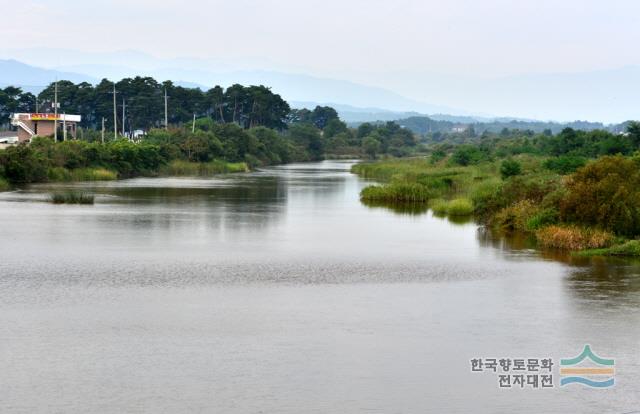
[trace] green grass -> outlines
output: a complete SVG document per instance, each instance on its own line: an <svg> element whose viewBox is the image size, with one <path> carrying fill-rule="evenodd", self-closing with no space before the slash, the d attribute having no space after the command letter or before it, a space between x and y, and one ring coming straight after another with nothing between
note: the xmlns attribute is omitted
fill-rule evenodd
<svg viewBox="0 0 640 414"><path fill-rule="evenodd" d="M429 205L432 211L436 214L442 215L459 216L467 216L473 214L474 210L473 204L470 199L464 198L457 198L449 201L441 199L436 199L432 201Z"/></svg>
<svg viewBox="0 0 640 414"><path fill-rule="evenodd" d="M101 168L86 168L69 170L62 167L53 167L48 169L48 177L49 181L58 182L85 181L104 181L117 180L118 176L116 172Z"/></svg>
<svg viewBox="0 0 640 414"><path fill-rule="evenodd" d="M583 257L602 256L619 256L636 257L640 257L640 240L631 240L621 244L615 245L607 248L597 249L592 249L576 252L575 251L574 255Z"/></svg>
<svg viewBox="0 0 640 414"><path fill-rule="evenodd" d="M472 214L474 210L473 206L472 201L466 198L460 198L449 201L448 214L452 216L464 216Z"/></svg>
<svg viewBox="0 0 640 414"><path fill-rule="evenodd" d="M448 201L439 198L431 201L429 205L432 211L436 214L442 215L446 215L448 211L449 205Z"/></svg>
<svg viewBox="0 0 640 414"><path fill-rule="evenodd" d="M50 202L57 204L94 204L94 195L82 192L74 191L68 191L66 192L54 193L50 195Z"/></svg>
<svg viewBox="0 0 640 414"><path fill-rule="evenodd" d="M419 184L398 184L394 183L381 186L376 185L364 188L361 193L361 200L371 202L380 202L382 201L392 203L415 202L427 202L432 196L426 187Z"/></svg>
<svg viewBox="0 0 640 414"><path fill-rule="evenodd" d="M7 191L10 189L10 185L9 184L4 178L0 177L0 192L3 191Z"/></svg>
<svg viewBox="0 0 640 414"><path fill-rule="evenodd" d="M236 163L231 163L220 160L216 160L206 163L191 162L179 160L175 160L161 168L160 175L177 176L209 176L224 173L231 173L246 172L250 170L246 163L242 162Z"/></svg>

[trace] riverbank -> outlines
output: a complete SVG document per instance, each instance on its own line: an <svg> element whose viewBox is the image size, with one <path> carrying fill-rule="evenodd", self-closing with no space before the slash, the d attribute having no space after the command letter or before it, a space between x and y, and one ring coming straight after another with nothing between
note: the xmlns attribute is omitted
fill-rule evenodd
<svg viewBox="0 0 640 414"><path fill-rule="evenodd" d="M355 165L351 171L362 177L383 183L366 187L361 193L362 203L373 205L384 205L397 210L398 205L426 206L436 213L454 216L471 215L486 226L504 231L530 233L536 238L539 247L581 252L586 255L614 255L639 256L640 250L632 240L640 234L640 192L637 187L640 177L637 171L640 163L637 158L618 156L606 156L592 161L572 174L564 176L549 169L549 157L522 155L507 159L488 161L466 166L455 165L450 157L436 160L426 158L394 159Z"/></svg>

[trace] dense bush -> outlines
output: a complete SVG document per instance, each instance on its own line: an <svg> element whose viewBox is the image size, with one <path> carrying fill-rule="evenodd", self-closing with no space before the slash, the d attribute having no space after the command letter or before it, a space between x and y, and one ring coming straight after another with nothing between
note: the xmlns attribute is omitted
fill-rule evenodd
<svg viewBox="0 0 640 414"><path fill-rule="evenodd" d="M566 183L567 192L560 204L561 218L565 221L600 227L622 235L635 235L640 234L640 165L636 160L619 156L606 156L590 163L575 173Z"/></svg>
<svg viewBox="0 0 640 414"><path fill-rule="evenodd" d="M459 145L455 150L452 155L452 160L456 165L466 166L478 163L485 158L485 154L476 146L472 145Z"/></svg>
<svg viewBox="0 0 640 414"><path fill-rule="evenodd" d="M502 179L506 179L513 176L520 175L522 171L522 167L521 163L515 160L507 159L502 161L500 168L500 172Z"/></svg>
<svg viewBox="0 0 640 414"><path fill-rule="evenodd" d="M586 164L587 160L586 158L578 156L562 156L558 157L547 159L543 164L545 168L563 175L566 175L574 172L578 169L582 167Z"/></svg>

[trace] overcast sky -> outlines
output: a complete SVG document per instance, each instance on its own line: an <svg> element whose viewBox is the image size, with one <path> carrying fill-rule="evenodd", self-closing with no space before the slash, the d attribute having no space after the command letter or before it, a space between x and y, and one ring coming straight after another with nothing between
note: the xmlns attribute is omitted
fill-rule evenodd
<svg viewBox="0 0 640 414"><path fill-rule="evenodd" d="M2 10L11 11L1 26L3 41L20 48L41 45L61 45L86 50L135 49L166 57L183 55L224 58L267 58L279 64L300 67L321 74L421 71L490 76L536 72L581 71L640 63L638 47L640 40L640 2L635 0L454 0L440 1L418 0L231 0L60 0L55 2L30 0L11 1L1 0Z"/></svg>
<svg viewBox="0 0 640 414"><path fill-rule="evenodd" d="M407 95L410 85L402 83L405 78L414 83L431 74L491 78L523 74L588 71L640 64L638 49L640 42L640 1L630 0L333 0L62 0L55 1L25 0L14 1L0 0L1 9L7 13L0 28L3 43L18 48L43 46L68 48L89 51L138 50L162 57L190 56L226 60L251 60L263 68L295 71L393 88Z"/></svg>

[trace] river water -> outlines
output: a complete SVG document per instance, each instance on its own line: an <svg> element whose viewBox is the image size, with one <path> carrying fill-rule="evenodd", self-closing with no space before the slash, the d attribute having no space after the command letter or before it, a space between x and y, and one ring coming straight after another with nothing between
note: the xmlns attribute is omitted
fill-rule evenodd
<svg viewBox="0 0 640 414"><path fill-rule="evenodd" d="M210 179L176 178L142 178L115 182L33 186L19 192L0 193L0 413L514 413L640 413L640 264L630 261L576 260L535 251L528 240L499 238L471 222L453 222L426 212L401 212L363 206L357 195L366 182L348 172L352 161L295 164ZM471 358L553 358L553 388L499 388L497 372L471 372ZM560 386L559 359L578 356L587 343L598 356L615 359L615 387L596 389L577 384ZM52 205L46 201L49 193L61 187L83 188L97 195L95 206Z"/></svg>

